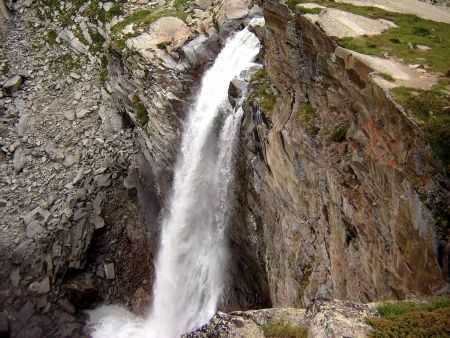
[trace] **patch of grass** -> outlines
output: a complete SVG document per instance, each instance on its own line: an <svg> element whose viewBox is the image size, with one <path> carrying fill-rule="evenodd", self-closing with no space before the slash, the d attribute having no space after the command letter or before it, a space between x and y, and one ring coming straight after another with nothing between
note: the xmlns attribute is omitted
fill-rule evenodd
<svg viewBox="0 0 450 338"><path fill-rule="evenodd" d="M91 29L88 30L90 36L92 40L92 44L90 47L91 51L97 52L101 51L103 45L106 40L105 39L100 33Z"/></svg>
<svg viewBox="0 0 450 338"><path fill-rule="evenodd" d="M312 269L310 265L307 265L303 270L303 275L299 283L300 284L299 295L299 299L301 303L302 304L303 304L304 298L304 292L307 287L309 283L310 278L312 273Z"/></svg>
<svg viewBox="0 0 450 338"><path fill-rule="evenodd" d="M277 96L270 91L272 84L268 78L265 69L260 69L252 75L251 82L253 83L258 82L259 84L248 96L247 102L252 103L258 102L260 107L263 111L269 115L272 111L275 105Z"/></svg>
<svg viewBox="0 0 450 338"><path fill-rule="evenodd" d="M91 0L86 12L87 17L92 21L99 20L97 21L105 22L106 20L106 13L104 9L100 8L99 1L97 0Z"/></svg>
<svg viewBox="0 0 450 338"><path fill-rule="evenodd" d="M395 80L392 76L393 75L383 72L378 72L377 75L386 80L392 82Z"/></svg>
<svg viewBox="0 0 450 338"><path fill-rule="evenodd" d="M177 9L185 9L188 4L192 2L192 0L175 0L174 3L174 7Z"/></svg>
<svg viewBox="0 0 450 338"><path fill-rule="evenodd" d="M136 119L139 123L141 126L145 126L148 122L149 119L147 110L137 94L133 94L132 101L133 107L135 108L136 114Z"/></svg>
<svg viewBox="0 0 450 338"><path fill-rule="evenodd" d="M106 88L107 78L107 72L108 60L106 56L104 56L99 60L101 60L99 72L100 82L103 88Z"/></svg>
<svg viewBox="0 0 450 338"><path fill-rule="evenodd" d="M294 117L305 130L311 134L316 135L320 129L314 124L314 120L316 116L316 113L309 102L305 103L300 103L297 111L295 112Z"/></svg>
<svg viewBox="0 0 450 338"><path fill-rule="evenodd" d="M56 44L56 40L58 36L57 32L51 29L44 34L44 35L43 39L50 45L54 45Z"/></svg>
<svg viewBox="0 0 450 338"><path fill-rule="evenodd" d="M160 49L165 49L172 44L172 41L164 41L159 43L158 42L157 47Z"/></svg>
<svg viewBox="0 0 450 338"><path fill-rule="evenodd" d="M446 337L450 336L450 298L446 297L439 297L429 303L416 303L407 301L403 301L388 303L384 303L377 308L381 316L380 318L368 318L367 321L374 329L369 336L378 338L385 337Z"/></svg>
<svg viewBox="0 0 450 338"><path fill-rule="evenodd" d="M448 107L450 106L450 94L449 90L450 80L442 80L430 90L422 90L405 87L392 88L392 92L396 101L403 105L407 112L417 123L425 133L432 149L435 153L446 165L450 163L450 112Z"/></svg>
<svg viewBox="0 0 450 338"><path fill-rule="evenodd" d="M1 69L1 73L3 76L7 76L11 68L11 66L9 62L7 60L3 65Z"/></svg>
<svg viewBox="0 0 450 338"><path fill-rule="evenodd" d="M279 320L273 320L263 326L263 329L265 337L288 338L307 338L308 332L306 328L302 326L294 324L288 321L277 319Z"/></svg>
<svg viewBox="0 0 450 338"><path fill-rule="evenodd" d="M78 69L81 68L81 61L82 61L80 56L78 56L74 58L70 52L61 55L54 58L51 62L52 67L56 68L57 71L61 73L65 73L69 72L74 69Z"/></svg>
<svg viewBox="0 0 450 338"><path fill-rule="evenodd" d="M332 128L332 132L330 137L331 141L336 142L341 142L345 140L346 134L347 131L349 127L349 123L344 121L338 123Z"/></svg>
<svg viewBox="0 0 450 338"><path fill-rule="evenodd" d="M399 26L396 28L390 28L381 34L372 36L352 37L348 37L341 39L341 45L346 48L365 54L382 56L386 53L397 58L401 58L410 63L428 65L432 70L444 73L450 70L450 44L447 39L450 35L450 24L433 21L420 18L414 15L390 12L376 7L355 6L350 4L336 2L328 0L316 0L311 2L317 3L328 7L335 8L374 19L382 18L393 22ZM299 0L289 0L290 7L294 9L296 4L311 1ZM421 50L414 47L418 45L424 45L432 48L428 50Z"/></svg>
<svg viewBox="0 0 450 338"><path fill-rule="evenodd" d="M251 76L250 82L254 82L262 80L266 78L267 78L267 72L265 68L262 68L257 71Z"/></svg>

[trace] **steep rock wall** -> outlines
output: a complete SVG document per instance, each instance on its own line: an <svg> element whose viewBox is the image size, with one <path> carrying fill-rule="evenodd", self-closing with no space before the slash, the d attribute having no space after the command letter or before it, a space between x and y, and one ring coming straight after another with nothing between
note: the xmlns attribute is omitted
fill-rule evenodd
<svg viewBox="0 0 450 338"><path fill-rule="evenodd" d="M448 182L439 163L431 153L420 130L370 77L371 69L355 60L317 27L299 14L295 16L285 5L273 0L262 1L267 26L257 31L265 48L264 63L265 69L264 84L269 84L260 105L254 98L260 95L261 81L256 79L249 97L241 133L242 155L239 171L240 198L246 231L250 232L251 243L267 275L272 303L277 306L307 306L315 297L330 297L365 302L385 298L403 298L408 295L422 296L432 293L444 285L448 274L448 228L439 221L439 210L445 210L448 205ZM420 177L424 185L419 188L414 185L414 177Z"/></svg>

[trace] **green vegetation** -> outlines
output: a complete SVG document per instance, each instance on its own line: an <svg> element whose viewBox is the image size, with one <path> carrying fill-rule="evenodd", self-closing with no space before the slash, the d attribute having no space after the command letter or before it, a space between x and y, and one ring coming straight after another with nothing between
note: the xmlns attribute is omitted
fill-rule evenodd
<svg viewBox="0 0 450 338"><path fill-rule="evenodd" d="M137 94L134 94L132 98L132 104L136 111L136 119L140 124L141 126L145 126L148 122L149 119L147 110Z"/></svg>
<svg viewBox="0 0 450 338"><path fill-rule="evenodd" d="M1 69L1 73L3 76L7 76L11 68L11 66L9 62L7 61L5 61Z"/></svg>
<svg viewBox="0 0 450 338"><path fill-rule="evenodd" d="M335 125L332 129L332 132L330 138L333 142L340 142L344 141L346 134L347 131L349 127L349 125L348 123L344 121L345 122L340 122Z"/></svg>
<svg viewBox="0 0 450 338"><path fill-rule="evenodd" d="M99 32L89 29L88 31L90 36L92 40L92 45L90 46L90 50L96 52L100 52L104 43L106 40L105 39Z"/></svg>
<svg viewBox="0 0 450 338"><path fill-rule="evenodd" d="M267 72L265 68L260 68L259 70L254 73L251 77L250 82L254 82L264 80L266 77L267 79Z"/></svg>
<svg viewBox="0 0 450 338"><path fill-rule="evenodd" d="M77 56L75 59L70 52L68 52L64 54L56 57L51 61L51 66L61 73L65 73L69 72L74 69L78 69L81 68L81 61L82 61L80 56Z"/></svg>
<svg viewBox="0 0 450 338"><path fill-rule="evenodd" d="M450 107L450 92L448 91L450 80L442 80L430 90L423 90L404 87L398 87L391 90L396 101L403 105L407 112L418 124L425 133L432 149L436 154L446 165L450 163L450 112L448 107Z"/></svg>
<svg viewBox="0 0 450 338"><path fill-rule="evenodd" d="M390 74L383 72L378 72L377 75L386 80L392 82L394 81L394 79L391 74Z"/></svg>
<svg viewBox="0 0 450 338"><path fill-rule="evenodd" d="M301 126L308 132L314 135L316 135L320 129L321 128L317 127L314 123L314 120L316 116L316 113L309 102L305 103L300 103L298 109L294 115L295 120L298 121Z"/></svg>
<svg viewBox="0 0 450 338"><path fill-rule="evenodd" d="M446 337L450 336L450 298L446 297L440 297L429 303L416 303L408 301L402 301L390 303L384 303L377 308L381 316L380 318L368 318L367 321L374 329L369 336L376 338L389 337Z"/></svg>
<svg viewBox="0 0 450 338"><path fill-rule="evenodd" d="M51 29L45 33L43 38L45 42L46 42L50 45L52 45L56 44L56 40L58 36L57 32Z"/></svg>
<svg viewBox="0 0 450 338"><path fill-rule="evenodd" d="M303 274L300 281L299 282L300 286L299 293L299 300L302 305L304 301L304 292L308 285L309 285L309 281L312 273L312 269L310 265L306 265L302 270L303 270Z"/></svg>
<svg viewBox="0 0 450 338"><path fill-rule="evenodd" d="M159 43L158 42L157 47L160 49L165 49L172 44L172 41L164 41Z"/></svg>
<svg viewBox="0 0 450 338"><path fill-rule="evenodd" d="M180 10L181 9L185 9L187 5L191 2L193 1L191 0L174 0L174 6L175 8Z"/></svg>
<svg viewBox="0 0 450 338"><path fill-rule="evenodd" d="M279 319L277 320L273 320L263 326L264 333L265 337L288 338L307 338L308 334L307 329L302 326L296 325L290 322L283 320Z"/></svg>
<svg viewBox="0 0 450 338"><path fill-rule="evenodd" d="M316 0L312 1L300 0L290 0L288 5L292 8L299 3L312 2L339 9L374 19L382 18L394 22L399 27L389 29L380 35L356 37L348 37L341 39L341 45L346 48L366 54L382 56L386 53L396 57L401 58L410 63L428 65L432 70L445 73L450 70L450 44L447 39L450 35L450 24L433 21L420 18L414 15L390 12L382 9L373 7L355 6L350 4L334 2L330 0ZM432 48L427 50L421 50L418 45L426 46Z"/></svg>
<svg viewBox="0 0 450 338"><path fill-rule="evenodd" d="M101 61L100 66L99 72L100 82L102 86L102 87L106 88L107 76L107 70L108 60L106 56L101 56L103 57L99 60Z"/></svg>
<svg viewBox="0 0 450 338"><path fill-rule="evenodd" d="M248 102L253 103L258 102L261 109L269 115L272 111L275 105L276 101L276 96L271 89L272 84L268 78L266 70L263 68L254 73L250 81L252 83L259 83L255 90L252 91L248 96Z"/></svg>

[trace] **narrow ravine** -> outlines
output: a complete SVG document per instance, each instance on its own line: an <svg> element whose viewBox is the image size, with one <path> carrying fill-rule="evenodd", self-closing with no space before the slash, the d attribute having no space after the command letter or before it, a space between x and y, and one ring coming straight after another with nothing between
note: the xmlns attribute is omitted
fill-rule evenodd
<svg viewBox="0 0 450 338"><path fill-rule="evenodd" d="M206 323L215 313L221 298L225 283L225 271L228 259L226 228L228 219L230 184L233 180L235 147L242 114L240 106L233 110L228 101L228 89L231 81L242 76L248 70L255 66L254 61L260 49L260 43L256 36L246 28L230 38L210 69L205 74L194 106L189 113L184 130L180 152L175 172L172 194L168 206L168 210L163 222L160 249L156 265L156 280L153 292L153 304L148 318L144 320L135 318L119 307L103 307L90 314L94 329L93 337L177 337Z"/></svg>

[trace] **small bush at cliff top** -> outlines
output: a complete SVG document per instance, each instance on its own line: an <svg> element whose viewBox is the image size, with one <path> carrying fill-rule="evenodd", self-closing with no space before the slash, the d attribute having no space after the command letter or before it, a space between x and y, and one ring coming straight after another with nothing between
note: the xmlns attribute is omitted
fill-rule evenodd
<svg viewBox="0 0 450 338"><path fill-rule="evenodd" d="M380 318L368 318L367 321L374 329L369 336L378 338L385 337L446 337L450 336L450 298L446 297L440 297L429 303L416 303L407 301L403 301L388 303L384 303L377 308L381 316Z"/></svg>
<svg viewBox="0 0 450 338"><path fill-rule="evenodd" d="M287 338L307 338L308 334L307 329L302 326L296 325L288 321L279 319L277 320L273 320L263 326L263 330L266 337Z"/></svg>

